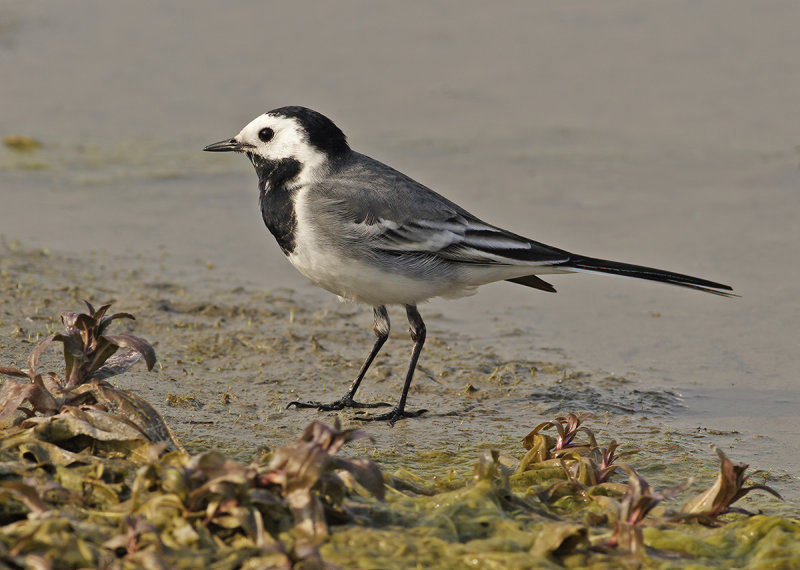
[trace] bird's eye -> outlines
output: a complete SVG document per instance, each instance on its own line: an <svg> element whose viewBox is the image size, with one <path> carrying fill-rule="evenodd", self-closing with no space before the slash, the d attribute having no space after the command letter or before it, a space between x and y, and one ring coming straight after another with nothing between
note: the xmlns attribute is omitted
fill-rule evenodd
<svg viewBox="0 0 800 570"><path fill-rule="evenodd" d="M263 142L267 142L273 138L274 134L272 128L265 127L259 131L258 135L259 139Z"/></svg>

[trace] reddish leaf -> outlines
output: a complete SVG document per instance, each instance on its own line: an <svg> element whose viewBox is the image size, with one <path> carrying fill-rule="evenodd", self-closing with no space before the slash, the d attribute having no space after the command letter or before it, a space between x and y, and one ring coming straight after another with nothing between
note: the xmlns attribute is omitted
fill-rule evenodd
<svg viewBox="0 0 800 570"><path fill-rule="evenodd" d="M82 367L82 374L87 379L92 376L92 373L102 367L105 362L118 350L118 345L112 341L109 337L99 337L97 340L97 345L90 358Z"/></svg>
<svg viewBox="0 0 800 570"><path fill-rule="evenodd" d="M123 373L130 369L142 356L138 351L131 349L126 349L116 353L106 361L104 365L90 374L91 378L102 380Z"/></svg>
<svg viewBox="0 0 800 570"><path fill-rule="evenodd" d="M152 370L156 362L156 354L151 344L143 339L127 333L116 335L107 335L103 338L116 345L123 348L129 348L137 351L144 357L148 370Z"/></svg>
<svg viewBox="0 0 800 570"><path fill-rule="evenodd" d="M19 482L11 481L2 481L0 484L0 499L12 498L24 504L30 510L35 513L42 513L46 511L47 507L33 487Z"/></svg>
<svg viewBox="0 0 800 570"><path fill-rule="evenodd" d="M41 356L54 339L54 336L50 336L43 339L39 342L31 353L28 360L29 374L32 378L37 374L38 363Z"/></svg>
<svg viewBox="0 0 800 570"><path fill-rule="evenodd" d="M102 318L97 325L96 336L101 336L112 321L116 319L123 318L128 319L135 320L135 318L132 314L124 312L120 312Z"/></svg>
<svg viewBox="0 0 800 570"><path fill-rule="evenodd" d="M111 304L105 304L95 311L90 311L90 315L94 320L96 325L100 323L105 315L108 309L110 308Z"/></svg>
<svg viewBox="0 0 800 570"><path fill-rule="evenodd" d="M2 425L6 419L16 412L20 405L27 400L32 393L36 390L36 386L31 383L21 384L16 381L10 380L6 380L0 388L0 425Z"/></svg>
<svg viewBox="0 0 800 570"><path fill-rule="evenodd" d="M0 366L0 374L22 378L29 378L29 374L20 369L14 367Z"/></svg>

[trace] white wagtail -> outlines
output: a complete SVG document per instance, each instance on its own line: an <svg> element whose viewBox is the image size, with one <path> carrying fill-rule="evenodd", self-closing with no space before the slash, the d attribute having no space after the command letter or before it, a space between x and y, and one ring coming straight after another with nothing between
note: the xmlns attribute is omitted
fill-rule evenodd
<svg viewBox="0 0 800 570"><path fill-rule="evenodd" d="M264 222L291 263L313 283L345 299L366 303L373 307L376 342L346 395L329 405L317 402L293 402L289 405L327 410L389 406L385 403L360 403L353 399L366 372L389 335L390 324L385 305L405 305L414 347L401 395L396 407L387 414L365 416L359 419L395 421L424 413L405 411L405 402L427 331L416 305L434 297L454 298L472 294L478 286L503 280L550 292L556 289L536 275L575 272L601 273L663 282L730 297L731 286L663 270L576 255L523 237L487 223L399 171L351 149L342 131L330 119L308 108L292 106L275 109L254 119L235 137L206 146L204 151L245 153L258 175L261 211Z"/></svg>

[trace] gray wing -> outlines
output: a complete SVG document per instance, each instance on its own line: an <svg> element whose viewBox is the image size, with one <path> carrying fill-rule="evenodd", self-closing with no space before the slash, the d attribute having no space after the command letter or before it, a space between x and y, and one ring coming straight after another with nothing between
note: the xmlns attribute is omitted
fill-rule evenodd
<svg viewBox="0 0 800 570"><path fill-rule="evenodd" d="M315 190L314 199L322 201L316 211L324 211L337 218L335 226L343 230L337 238L370 244L370 248L393 254L428 256L459 263L517 265L553 265L569 261L570 253L525 238L486 223L452 202L412 179L384 164L354 152L351 160L340 168Z"/></svg>

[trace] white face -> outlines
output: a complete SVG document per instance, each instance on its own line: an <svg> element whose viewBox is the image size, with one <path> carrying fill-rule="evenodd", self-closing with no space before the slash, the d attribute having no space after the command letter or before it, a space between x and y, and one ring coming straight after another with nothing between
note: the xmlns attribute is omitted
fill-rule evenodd
<svg viewBox="0 0 800 570"><path fill-rule="evenodd" d="M300 180L313 178L319 169L324 166L327 161L327 156L309 144L304 130L296 119L264 114L256 118L243 128L239 134L234 137L239 143L246 143L253 146L247 150L268 160L277 161L284 159L296 159L301 165ZM272 137L265 141L258 135L265 129L271 129L273 133Z"/></svg>

